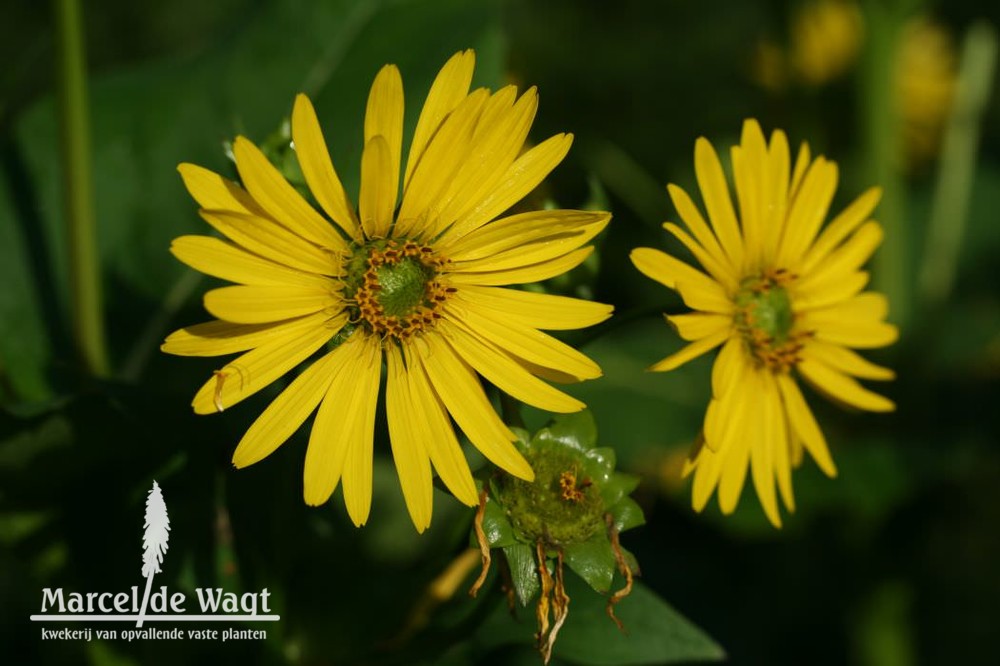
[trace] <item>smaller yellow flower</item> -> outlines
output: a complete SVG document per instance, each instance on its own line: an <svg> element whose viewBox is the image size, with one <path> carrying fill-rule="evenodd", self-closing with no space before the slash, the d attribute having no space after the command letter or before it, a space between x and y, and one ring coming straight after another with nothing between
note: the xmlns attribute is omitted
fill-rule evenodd
<svg viewBox="0 0 1000 666"><path fill-rule="evenodd" d="M735 510L749 468L766 515L775 526L781 526L775 485L789 511L795 510L790 470L799 464L805 449L828 476L837 474L824 437L797 384L798 377L837 402L860 409L880 412L894 410L893 402L862 387L855 379L892 380L893 371L873 364L851 350L886 346L897 339L897 328L884 321L889 307L884 295L863 291L870 277L861 268L882 240L882 226L869 218L881 195L877 188L870 188L822 229L838 183L837 165L820 156L813 160L805 143L793 165L785 133L776 130L767 142L756 120L745 121L740 145L731 149L738 208L734 209L727 181L716 152L705 138L697 139L694 166L708 216L708 222L685 191L671 183L667 189L687 230L669 222L664 225L697 258L703 272L656 249L636 248L630 256L640 272L678 292L694 313L666 317L690 345L650 367L655 371L669 371L722 345L712 371L712 395L705 418L702 442L687 464L684 475L694 472L693 506L699 512L717 488L723 513Z"/></svg>

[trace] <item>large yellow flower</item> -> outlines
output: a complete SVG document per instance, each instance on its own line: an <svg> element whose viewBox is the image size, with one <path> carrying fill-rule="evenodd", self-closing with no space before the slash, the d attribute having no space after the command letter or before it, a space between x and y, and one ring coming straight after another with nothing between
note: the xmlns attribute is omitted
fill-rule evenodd
<svg viewBox="0 0 1000 666"><path fill-rule="evenodd" d="M734 511L749 468L764 511L774 525L781 526L775 484L788 510L794 510L790 468L799 464L804 448L829 477L837 474L825 440L797 384L798 377L836 401L866 411L891 411L893 402L862 387L855 379L890 380L894 372L868 362L849 348L876 348L896 341L897 328L885 322L888 306L884 295L863 291L869 275L860 269L882 240L882 226L869 218L880 197L880 189L870 188L820 231L837 186L837 165L821 157L811 159L808 146L803 143L793 167L785 134L775 130L768 144L756 120L744 123L740 145L731 149L738 210L734 210L724 172L713 148L705 138L698 139L695 149L696 174L710 223L681 188L669 184L670 195L687 231L670 222L663 225L698 259L704 273L656 249L636 248L630 256L639 271L675 290L695 312L666 318L690 344L650 368L666 372L721 345L712 373L712 396L706 413L702 441L686 466L685 475L694 470L693 505L699 512L717 487L722 512Z"/></svg>
<svg viewBox="0 0 1000 666"><path fill-rule="evenodd" d="M346 508L355 525L366 523L371 503L373 435L384 360L386 412L393 456L410 516L420 532L430 524L432 508L432 464L447 488L462 502L474 506L479 498L450 418L488 460L519 478L533 479L531 468L512 443L515 437L497 415L480 382L479 375L517 399L551 412L573 412L585 405L541 380L576 381L601 375L595 362L538 329L571 329L595 324L610 316L611 306L505 287L554 277L581 263L594 248L582 247L608 224L609 213L560 210L521 213L495 219L536 187L569 151L572 135L558 134L521 154L538 103L533 87L518 98L516 88L469 90L475 60L472 50L454 55L437 76L419 117L403 172L401 201L398 209L404 105L401 77L396 66L384 66L373 83L367 105L358 210L353 207L332 164L313 107L304 94L296 97L291 132L302 173L321 211L308 203L246 138L238 137L232 147L243 187L191 163L179 167L186 186L201 207L201 216L224 237L183 236L170 249L181 261L202 272L237 284L206 292L203 305L217 320L181 329L167 338L162 350L179 355L210 356L246 352L224 366L200 388L192 403L197 414L223 411L261 389L315 355L315 360L284 389L244 435L232 458L238 468L260 461L288 439L318 406L305 457L303 498L311 506L326 502L342 479Z"/></svg>

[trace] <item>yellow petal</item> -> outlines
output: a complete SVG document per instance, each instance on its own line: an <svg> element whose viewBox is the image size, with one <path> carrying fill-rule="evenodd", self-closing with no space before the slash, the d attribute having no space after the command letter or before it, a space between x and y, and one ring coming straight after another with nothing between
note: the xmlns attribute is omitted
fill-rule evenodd
<svg viewBox="0 0 1000 666"><path fill-rule="evenodd" d="M182 328L170 334L161 346L162 352L184 356L215 356L236 353L267 344L275 340L295 335L324 324L330 317L324 313L318 313L314 315L271 324L238 324L215 320Z"/></svg>
<svg viewBox="0 0 1000 666"><path fill-rule="evenodd" d="M776 130L772 133L767 154L767 163L765 167L763 214L761 226L762 263L766 265L773 264L776 256L778 243L782 233L788 204L790 171L790 151L786 134L780 130Z"/></svg>
<svg viewBox="0 0 1000 666"><path fill-rule="evenodd" d="M824 321L821 327L814 329L816 338L828 342L858 349L870 349L882 347L892 344L898 339L898 328L894 325L878 321L869 321L852 319Z"/></svg>
<svg viewBox="0 0 1000 666"><path fill-rule="evenodd" d="M880 293L866 292L830 307L803 312L800 317L802 329L813 331L818 339L855 348L871 348L884 346L893 343L898 337L898 330L895 326L880 321L886 316L888 308L887 299Z"/></svg>
<svg viewBox="0 0 1000 666"><path fill-rule="evenodd" d="M251 324L275 322L311 314L325 310L333 312L341 310L343 306L340 296L334 291L332 283L329 288L302 287L296 286L230 286L211 290L204 295L204 306L214 317L234 323Z"/></svg>
<svg viewBox="0 0 1000 666"><path fill-rule="evenodd" d="M837 187L838 173L836 164L819 157L815 160L806 174L805 178L790 207L777 255L777 263L784 266L797 265L813 241L827 213Z"/></svg>
<svg viewBox="0 0 1000 666"><path fill-rule="evenodd" d="M695 309L725 314L733 312L733 305L727 296L722 286L701 272L665 253L656 249L639 247L632 250L630 257L633 263L640 272L666 286L679 292L687 305Z"/></svg>
<svg viewBox="0 0 1000 666"><path fill-rule="evenodd" d="M216 412L232 406L267 386L306 359L321 347L336 333L346 320L344 316L329 323L325 323L305 332L292 332L265 345L259 346L228 363L202 386L193 399L192 404L196 413L207 414Z"/></svg>
<svg viewBox="0 0 1000 666"><path fill-rule="evenodd" d="M330 283L329 278L285 267L245 251L223 240L211 236L180 236L172 241L170 250L179 260L202 273L225 280L237 283L251 285L294 285L306 287L324 287Z"/></svg>
<svg viewBox="0 0 1000 666"><path fill-rule="evenodd" d="M828 226L824 229L808 252L800 269L804 274L810 271L830 252L844 239L868 219L881 198L882 192L881 188L872 187L852 202L847 208L834 218Z"/></svg>
<svg viewBox="0 0 1000 666"><path fill-rule="evenodd" d="M447 326L439 325L442 334L457 354L481 375L502 391L525 403L547 411L561 413L577 412L586 407L584 403L554 388L530 374L527 370L494 344L464 327L459 321L448 321Z"/></svg>
<svg viewBox="0 0 1000 666"><path fill-rule="evenodd" d="M807 143L803 142L800 147L796 160L788 192L788 196L793 199L797 197L805 175L811 163L810 149Z"/></svg>
<svg viewBox="0 0 1000 666"><path fill-rule="evenodd" d="M394 232L396 236L417 236L423 239L425 230L434 224L441 196L461 168L470 148L476 124L490 95L486 89L477 89L463 99L444 121L434 134L415 166L405 188Z"/></svg>
<svg viewBox="0 0 1000 666"><path fill-rule="evenodd" d="M562 255L553 259L511 269L471 271L450 274L448 280L452 285L468 285L499 286L539 282L561 275L583 263L594 251L594 246L587 246Z"/></svg>
<svg viewBox="0 0 1000 666"><path fill-rule="evenodd" d="M740 145L731 149L733 175L739 208L741 225L747 262L751 265L759 265L763 250L763 228L767 212L764 201L766 188L765 181L768 176L766 157L767 148L765 138L757 121L753 119L746 119L743 124Z"/></svg>
<svg viewBox="0 0 1000 666"><path fill-rule="evenodd" d="M841 346L824 342L820 340L813 339L807 341L802 352L803 357L815 359L840 372L864 379L885 381L894 379L896 374L893 370L872 363L851 350Z"/></svg>
<svg viewBox="0 0 1000 666"><path fill-rule="evenodd" d="M393 458L408 512L417 531L422 533L431 523L433 492L430 460L425 448L425 442L429 440L425 430L415 425L412 415L415 405L410 395L409 381L399 348L393 344L386 348L387 375L386 382L386 411Z"/></svg>
<svg viewBox="0 0 1000 666"><path fill-rule="evenodd" d="M723 343L730 335L729 330L724 330L691 343L680 350L656 363L649 368L650 371L664 372L672 370L708 352Z"/></svg>
<svg viewBox="0 0 1000 666"><path fill-rule="evenodd" d="M475 54L471 49L457 53L450 58L435 78L421 111L410 147L405 174L404 188L408 182L428 143L445 119L467 95L475 66Z"/></svg>
<svg viewBox="0 0 1000 666"><path fill-rule="evenodd" d="M333 166L313 105L306 95L300 93L296 97L292 117L292 136L299 164L311 191L330 218L352 239L360 239L357 218L350 200Z"/></svg>
<svg viewBox="0 0 1000 666"><path fill-rule="evenodd" d="M724 273L732 279L735 275L733 267L724 253L716 237L691 199L684 190L674 184L668 184L667 189L677 211L681 218L697 240L703 250L712 261L713 265L726 267ZM721 281L722 274L715 276Z"/></svg>
<svg viewBox="0 0 1000 666"><path fill-rule="evenodd" d="M743 261L743 250L739 227L733 209L725 176L715 150L703 136L696 141L695 152L695 166L697 179L709 218L722 247L729 259L730 265L740 267Z"/></svg>
<svg viewBox="0 0 1000 666"><path fill-rule="evenodd" d="M843 275L837 275L820 283L807 284L803 281L794 282L789 289L793 310L795 313L829 307L858 295L868 285L870 275L866 272L859 271Z"/></svg>
<svg viewBox="0 0 1000 666"><path fill-rule="evenodd" d="M343 238L316 210L312 208L267 159L256 146L244 137L238 135L233 145L233 151L241 178L248 191L270 216L294 233L322 247L342 252L347 247Z"/></svg>
<svg viewBox="0 0 1000 666"><path fill-rule="evenodd" d="M728 395L729 391L739 388L741 379L750 368L744 340L738 336L732 336L726 341L713 364L711 382L713 398L721 398Z"/></svg>
<svg viewBox="0 0 1000 666"><path fill-rule="evenodd" d="M266 218L231 212L202 210L201 215L210 225L231 240L249 251L294 269L330 276L341 273L340 258L330 251L320 248L292 233L280 225Z"/></svg>
<svg viewBox="0 0 1000 666"><path fill-rule="evenodd" d="M731 514L737 506L747 476L752 449L759 434L756 430L759 426L755 418L755 408L750 403L753 399L752 395L739 398L735 396L730 400L735 403L736 409L730 412L740 426L741 436L737 437L727 434L719 447L718 457L720 468L718 487L718 498L720 510L727 515Z"/></svg>
<svg viewBox="0 0 1000 666"><path fill-rule="evenodd" d="M754 409L755 395L758 372L745 361L743 350L734 355L731 350L724 347L723 351L729 353L728 358L717 359L716 366L721 360L728 365L728 379L716 383L717 375L713 371L713 399L710 403L713 408L707 411L704 430L705 446L721 455L729 455L730 448L748 446L752 428L746 423L750 416L749 411ZM746 467L746 453L743 463Z"/></svg>
<svg viewBox="0 0 1000 666"><path fill-rule="evenodd" d="M692 313L665 317L669 324L677 330L680 337L688 341L693 341L716 334L724 330L728 331L733 323L732 317L718 314Z"/></svg>
<svg viewBox="0 0 1000 666"><path fill-rule="evenodd" d="M462 291L470 300L474 300L479 307L488 309L530 327L547 330L567 330L587 327L602 322L612 315L613 306L580 299L521 290L469 285L462 287Z"/></svg>
<svg viewBox="0 0 1000 666"><path fill-rule="evenodd" d="M394 210L398 193L401 162L404 104L403 84L399 70L395 65L386 65L377 74L369 93L364 124L364 139L366 147L377 135L385 138L388 155L388 164L385 168L386 191L391 193L390 213Z"/></svg>
<svg viewBox="0 0 1000 666"><path fill-rule="evenodd" d="M413 406L410 416L413 425L421 435L424 446L443 483L458 500L469 506L477 506L478 495L468 463L462 451L444 405L430 383L419 356L405 345L409 391Z"/></svg>
<svg viewBox="0 0 1000 666"><path fill-rule="evenodd" d="M699 454L694 476L692 492L692 505L695 511L699 512L703 510L707 502L717 485L722 470L720 456L716 454L706 447L703 447Z"/></svg>
<svg viewBox="0 0 1000 666"><path fill-rule="evenodd" d="M538 103L537 91L531 87L512 106L505 100L501 100L495 112L491 107L492 98L485 108L464 167L459 171L442 200L435 227L428 229L428 233L435 235L476 208L481 201L492 194L520 152L535 116ZM511 86L511 98L516 90ZM493 99L502 98L500 92Z"/></svg>
<svg viewBox="0 0 1000 666"><path fill-rule="evenodd" d="M812 413L794 380L786 374L778 374L776 378L791 428L796 438L808 451L819 467L829 477L835 477L837 473L825 439Z"/></svg>
<svg viewBox="0 0 1000 666"><path fill-rule="evenodd" d="M569 150L573 140L573 134L557 134L525 152L511 164L489 194L470 211L443 233L442 241L452 241L476 229L505 212L535 189L565 157Z"/></svg>
<svg viewBox="0 0 1000 666"><path fill-rule="evenodd" d="M865 263L883 240L883 233L881 225L873 221L863 226L845 243L839 248L826 256L823 262L801 280L799 287L803 292L808 292L815 285L823 285L845 279Z"/></svg>
<svg viewBox="0 0 1000 666"><path fill-rule="evenodd" d="M890 400L866 389L850 377L813 358L805 357L795 366L798 371L809 383L828 396L842 403L864 410L879 412L895 411L895 404Z"/></svg>
<svg viewBox="0 0 1000 666"><path fill-rule="evenodd" d="M474 270L487 264L493 271L536 263L559 256L586 243L604 228L610 220L610 214L605 212L566 210L542 210L518 214L496 220L452 243L439 243L437 247L442 254L452 260L453 266L449 270Z"/></svg>
<svg viewBox="0 0 1000 666"><path fill-rule="evenodd" d="M512 475L530 481L534 479L534 474L530 466L513 444L515 437L499 418L487 398L472 368L458 357L438 335L431 334L421 338L424 348L411 346L423 367L435 391L474 446L489 460Z"/></svg>
<svg viewBox="0 0 1000 666"><path fill-rule="evenodd" d="M544 333L505 318L477 305L474 301L466 300L460 291L446 306L445 318L460 321L474 331L477 336L487 339L508 353L546 367L550 367L582 379L592 379L601 376L600 368L589 358L577 350Z"/></svg>
<svg viewBox="0 0 1000 666"><path fill-rule="evenodd" d="M693 254L696 259L709 274L728 291L735 291L738 285L734 273L727 264L719 263L697 242L675 224L668 222L663 225L665 229L677 238Z"/></svg>
<svg viewBox="0 0 1000 666"><path fill-rule="evenodd" d="M751 471L755 489L765 514L774 526L780 528L782 524L777 499L775 484L775 448L787 446L784 433L784 415L781 403L781 398L771 373L760 373L757 417L759 424L758 440L752 451L751 460Z"/></svg>
<svg viewBox="0 0 1000 666"><path fill-rule="evenodd" d="M314 363L290 383L256 420L242 438L233 455L232 462L238 469L257 462L268 456L289 438L316 408L327 391L337 365L344 361L339 347Z"/></svg>
<svg viewBox="0 0 1000 666"><path fill-rule="evenodd" d="M335 490L340 480L349 448L360 446L357 440L365 435L359 431L356 422L360 412L359 406L363 401L363 388L356 380L367 362L365 351L369 348L364 332L357 331L335 350L339 362L328 367L331 375L329 384L314 421L306 453L303 473L304 491L304 500L308 505L317 506L326 502Z"/></svg>
<svg viewBox="0 0 1000 666"><path fill-rule="evenodd" d="M371 506L373 477L373 446L376 410L381 376L381 353L379 340L366 336L366 345L361 354L362 362L355 377L358 402L354 409L343 416L353 421L353 429L346 439L354 444L349 447L344 464L342 484L345 504L350 518L359 527L367 522Z"/></svg>
<svg viewBox="0 0 1000 666"><path fill-rule="evenodd" d="M794 494L792 489L791 472L792 465L791 456L792 443L790 439L790 426L781 396L775 380L775 389L778 393L776 406L778 410L779 423L774 452L774 466L777 483L783 503L788 511L794 512L795 508Z"/></svg>
<svg viewBox="0 0 1000 666"><path fill-rule="evenodd" d="M353 344L345 353L345 361L340 364L341 370L332 381L317 414L306 455L304 477L304 495L306 503L312 505L322 504L329 498L342 475L344 499L349 516L357 527L366 523L370 511L372 487L372 459L375 412L380 380L381 360L380 342L375 338L362 333L356 333L343 344Z"/></svg>
<svg viewBox="0 0 1000 666"><path fill-rule="evenodd" d="M201 208L207 209L231 211L243 214L259 215L267 215L246 191L236 183L200 166L188 163L183 163L178 166L178 170L188 191L197 202Z"/></svg>
<svg viewBox="0 0 1000 666"><path fill-rule="evenodd" d="M384 137L377 135L366 143L362 156L362 170L359 200L359 211L361 224L367 238L384 238L388 235L395 206L397 173L391 171L391 156L388 145Z"/></svg>

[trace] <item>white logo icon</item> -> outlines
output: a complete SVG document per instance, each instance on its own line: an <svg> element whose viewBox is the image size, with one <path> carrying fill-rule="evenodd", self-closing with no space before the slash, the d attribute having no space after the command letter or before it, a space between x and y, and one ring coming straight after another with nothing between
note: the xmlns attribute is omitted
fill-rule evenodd
<svg viewBox="0 0 1000 666"><path fill-rule="evenodd" d="M136 626L142 627L152 585L153 576L161 571L159 566L168 547L170 525L167 510L161 491L155 479L146 501L143 542L143 557L142 574L146 579L145 590Z"/></svg>

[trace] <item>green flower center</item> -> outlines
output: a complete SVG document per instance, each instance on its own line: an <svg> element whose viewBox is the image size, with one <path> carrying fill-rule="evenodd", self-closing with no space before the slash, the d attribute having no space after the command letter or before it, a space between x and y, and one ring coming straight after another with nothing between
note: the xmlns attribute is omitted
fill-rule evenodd
<svg viewBox="0 0 1000 666"><path fill-rule="evenodd" d="M506 478L503 491L503 501L514 528L526 542L544 542L550 545L566 545L585 541L599 529L605 529L603 500L598 487L590 479L583 477L581 463L572 456L549 449L543 456L529 451L526 456L535 473L535 481L529 482L511 477Z"/></svg>
<svg viewBox="0 0 1000 666"><path fill-rule="evenodd" d="M405 317L410 314L419 306L426 305L427 284L434 275L433 270L419 261L411 258L405 258L396 263L386 263L374 270L380 287L375 296L387 316Z"/></svg>
<svg viewBox="0 0 1000 666"><path fill-rule="evenodd" d="M786 371L798 361L798 354L802 347L799 339L803 336L794 332L795 316L786 286L794 278L782 269L743 279L734 300L736 307L734 322L747 344L749 351L759 364L776 371Z"/></svg>
<svg viewBox="0 0 1000 666"><path fill-rule="evenodd" d="M356 248L346 265L345 292L349 297L353 294L352 321L364 322L372 333L403 340L416 332L434 324L440 316L439 309L455 289L444 287L438 280L439 269L446 263L428 247L410 241L380 240Z"/></svg>

